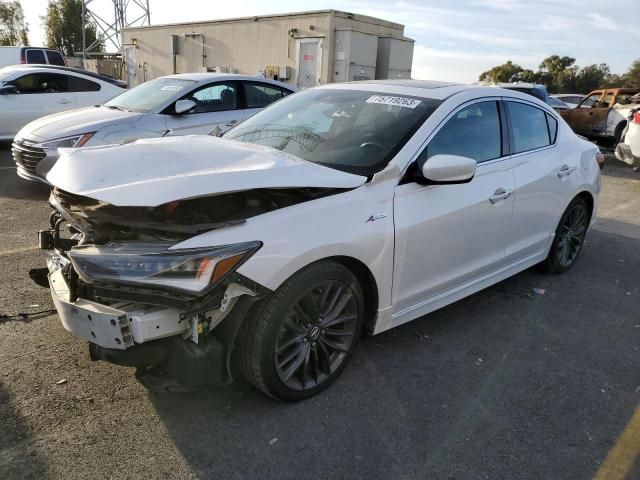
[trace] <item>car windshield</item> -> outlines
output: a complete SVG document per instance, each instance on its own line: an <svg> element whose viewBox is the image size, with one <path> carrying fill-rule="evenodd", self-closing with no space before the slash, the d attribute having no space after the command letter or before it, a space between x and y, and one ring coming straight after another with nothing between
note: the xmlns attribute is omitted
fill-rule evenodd
<svg viewBox="0 0 640 480"><path fill-rule="evenodd" d="M161 106L179 92L196 82L192 80L169 78L158 78L144 83L132 89L127 91L105 103L106 107L136 112L146 113Z"/></svg>
<svg viewBox="0 0 640 480"><path fill-rule="evenodd" d="M391 159L442 102L437 100L394 94L383 94L365 91L328 89L313 89L290 96L272 105L226 133L223 137L241 141L269 146L315 163L347 172L363 175L370 175L383 169Z"/></svg>

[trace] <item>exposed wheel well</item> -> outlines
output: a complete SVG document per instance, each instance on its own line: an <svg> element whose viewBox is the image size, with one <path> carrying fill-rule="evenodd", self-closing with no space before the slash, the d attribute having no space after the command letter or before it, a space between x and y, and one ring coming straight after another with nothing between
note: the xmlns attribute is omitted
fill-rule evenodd
<svg viewBox="0 0 640 480"><path fill-rule="evenodd" d="M356 277L360 283L364 293L365 301L365 319L364 330L365 334L372 334L375 324L379 302L377 283L373 275L367 266L360 261L352 257L342 256L334 256L322 260L330 260L339 263L352 272Z"/></svg>

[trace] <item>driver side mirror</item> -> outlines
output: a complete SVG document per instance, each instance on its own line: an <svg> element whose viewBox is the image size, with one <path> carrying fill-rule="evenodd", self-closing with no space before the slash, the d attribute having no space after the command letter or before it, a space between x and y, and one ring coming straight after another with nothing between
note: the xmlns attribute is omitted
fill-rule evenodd
<svg viewBox="0 0 640 480"><path fill-rule="evenodd" d="M476 174L476 161L470 158L456 155L438 154L428 159L422 167L422 174L428 184L457 184L470 182Z"/></svg>
<svg viewBox="0 0 640 480"><path fill-rule="evenodd" d="M195 109L196 105L195 101L189 100L178 100L175 104L174 108L177 115L179 115L187 113Z"/></svg>
<svg viewBox="0 0 640 480"><path fill-rule="evenodd" d="M18 93L18 92L17 88L13 85L7 85L0 87L0 95L14 94Z"/></svg>

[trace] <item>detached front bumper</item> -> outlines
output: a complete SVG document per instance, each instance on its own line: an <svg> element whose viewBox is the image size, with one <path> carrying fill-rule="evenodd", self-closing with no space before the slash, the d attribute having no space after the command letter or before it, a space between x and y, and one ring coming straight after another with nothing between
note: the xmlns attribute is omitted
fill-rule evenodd
<svg viewBox="0 0 640 480"><path fill-rule="evenodd" d="M626 163L634 167L640 167L640 157L633 155L632 151L630 146L624 143L619 143L616 148L615 155L617 159Z"/></svg>

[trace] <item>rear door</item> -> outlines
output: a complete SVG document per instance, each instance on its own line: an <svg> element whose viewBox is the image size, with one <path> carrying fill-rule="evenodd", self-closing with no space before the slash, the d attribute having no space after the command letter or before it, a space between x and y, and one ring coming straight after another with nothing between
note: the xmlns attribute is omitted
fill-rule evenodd
<svg viewBox="0 0 640 480"><path fill-rule="evenodd" d="M2 119L0 123L3 135L14 134L24 126L31 121L44 116L61 111L75 108L77 104L74 94L68 91L69 76L57 73L31 73L18 78L8 83L16 87L18 93L0 96L0 110Z"/></svg>
<svg viewBox="0 0 640 480"><path fill-rule="evenodd" d="M505 104L510 122L511 148L514 164L515 194L515 202L511 233L507 249L507 259L510 263L539 254L545 250L554 233L560 216L570 201L569 196L573 190L567 187L567 182L573 181L577 176L576 166L573 162L576 153L559 144L557 139L558 123L555 117L538 106L517 99L505 99Z"/></svg>
<svg viewBox="0 0 640 480"><path fill-rule="evenodd" d="M514 189L513 165L506 141L506 121L498 99L494 98L471 102L460 107L453 112L420 154L412 168L421 169L420 165L436 154L459 155L475 159L477 163L476 175L470 183L451 185L421 185L415 182L403 182L395 189L394 218L396 241L392 292L395 317L401 317L429 300L452 291L491 273L504 266L506 245L509 237L514 202L512 193Z"/></svg>
<svg viewBox="0 0 640 480"><path fill-rule="evenodd" d="M173 104L166 112L166 123L167 129L171 130L171 135L207 134L224 132L240 120L243 115L239 109L238 88L236 80L212 83L198 88L185 95L180 99L194 101L196 105L195 110L176 116Z"/></svg>
<svg viewBox="0 0 640 480"><path fill-rule="evenodd" d="M61 53L55 50L47 50L46 53L47 59L49 64L53 65L66 66L66 63L63 56L62 57Z"/></svg>

